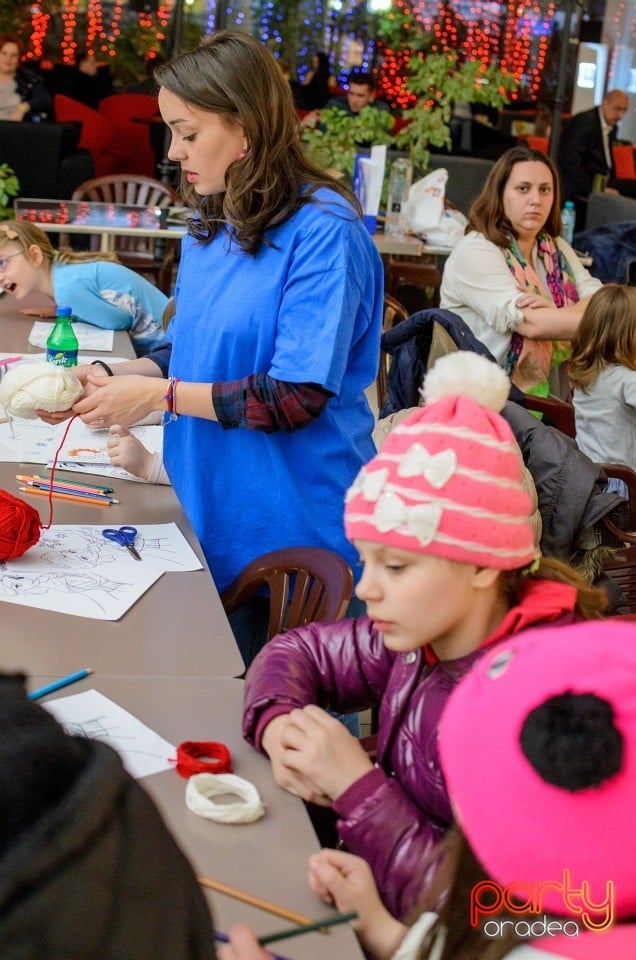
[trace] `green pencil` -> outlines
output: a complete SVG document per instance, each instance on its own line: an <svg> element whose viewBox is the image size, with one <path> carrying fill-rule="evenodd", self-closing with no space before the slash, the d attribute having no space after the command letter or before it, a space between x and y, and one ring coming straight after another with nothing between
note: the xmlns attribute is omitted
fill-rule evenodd
<svg viewBox="0 0 636 960"><path fill-rule="evenodd" d="M278 941L298 936L309 932L320 931L324 928L330 927L346 923L357 918L358 915L356 911L329 917L308 924L300 925L292 929L289 929L258 938L259 944L264 945Z"/></svg>

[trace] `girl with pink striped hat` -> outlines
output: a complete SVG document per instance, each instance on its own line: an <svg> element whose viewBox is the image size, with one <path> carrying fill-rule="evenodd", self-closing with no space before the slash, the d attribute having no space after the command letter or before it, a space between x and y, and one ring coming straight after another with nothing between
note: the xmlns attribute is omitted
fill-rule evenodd
<svg viewBox="0 0 636 960"><path fill-rule="evenodd" d="M452 822L451 807L438 755L437 728L441 712L455 686L490 646L531 626L566 623L601 616L605 594L590 590L567 566L539 557L531 523L532 502L522 483L522 459L510 429L498 412L508 397L509 380L496 365L478 355L458 352L440 359L423 385L425 405L408 416L387 438L381 451L366 465L347 494L344 525L365 566L356 593L368 608L366 617L298 628L270 641L247 670L243 735L258 749L270 755L277 783L306 800L334 810L338 835L348 850L367 860L387 909L403 920L429 884L434 868L428 855ZM378 716L377 759L373 762L360 744L328 710L345 713L374 708Z"/></svg>

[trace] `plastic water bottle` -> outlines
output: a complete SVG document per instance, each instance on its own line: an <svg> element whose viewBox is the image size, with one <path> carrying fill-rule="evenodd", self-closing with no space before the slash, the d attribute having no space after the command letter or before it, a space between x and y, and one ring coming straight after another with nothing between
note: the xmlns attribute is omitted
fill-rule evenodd
<svg viewBox="0 0 636 960"><path fill-rule="evenodd" d="M574 232L576 213L573 201L566 201L561 212L562 222L561 236L568 244L572 245Z"/></svg>
<svg viewBox="0 0 636 960"><path fill-rule="evenodd" d="M55 365L69 368L77 365L78 359L78 341L72 325L72 308L59 306L56 311L56 321L53 329L47 340L46 351L46 361Z"/></svg>
<svg viewBox="0 0 636 960"><path fill-rule="evenodd" d="M412 164L404 158L398 158L391 165L386 215L385 230L386 235L399 237L405 234L407 227L406 214L407 206L412 179Z"/></svg>

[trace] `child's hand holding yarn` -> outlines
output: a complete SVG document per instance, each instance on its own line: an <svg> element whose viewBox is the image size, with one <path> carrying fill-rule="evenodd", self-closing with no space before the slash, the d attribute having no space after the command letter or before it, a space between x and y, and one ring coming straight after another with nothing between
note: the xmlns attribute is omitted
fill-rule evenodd
<svg viewBox="0 0 636 960"><path fill-rule="evenodd" d="M312 891L328 903L334 905L340 913L357 912L358 917L351 925L358 935L365 950L377 958L392 957L408 928L394 918L384 906L380 898L370 866L364 859L341 850L324 849L309 858L309 885Z"/></svg>
<svg viewBox="0 0 636 960"><path fill-rule="evenodd" d="M70 415L70 407L83 395L83 388L81 383L71 370L48 363L21 363L7 372L0 383L0 400L8 415L28 419L36 419L42 411L49 422L58 422ZM48 419L56 413L56 419Z"/></svg>
<svg viewBox="0 0 636 960"><path fill-rule="evenodd" d="M276 783L288 792L305 800L314 802L320 805L330 806L328 798L322 796L318 786L297 771L287 766L285 762L285 750L282 745L282 736L289 719L289 713L275 717L268 723L263 735L262 744L272 763L272 772Z"/></svg>
<svg viewBox="0 0 636 960"><path fill-rule="evenodd" d="M356 781L373 769L373 764L357 739L351 735L341 722L321 708L311 704L300 710L293 710L287 717L287 722L282 730L280 742L283 749L282 764L319 789L318 793L304 799L324 805L336 799Z"/></svg>

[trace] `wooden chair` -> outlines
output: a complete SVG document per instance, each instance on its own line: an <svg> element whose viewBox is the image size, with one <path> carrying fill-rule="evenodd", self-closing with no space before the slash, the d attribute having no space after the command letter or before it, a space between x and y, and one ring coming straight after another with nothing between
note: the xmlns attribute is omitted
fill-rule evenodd
<svg viewBox="0 0 636 960"><path fill-rule="evenodd" d="M249 563L230 586L220 596L227 615L232 614L262 587L267 587L270 595L270 608L268 630L268 639L279 633L316 621L334 621L343 617L353 592L353 577L351 569L344 559L331 550L315 547L290 547L264 554Z"/></svg>
<svg viewBox="0 0 636 960"><path fill-rule="evenodd" d="M383 333L392 328L396 324L409 316L407 309L394 297L385 292L384 297L384 307L382 329ZM376 386L378 411L381 411L386 401L388 394L388 373L390 362L390 356L380 349L380 355Z"/></svg>
<svg viewBox="0 0 636 960"><path fill-rule="evenodd" d="M553 425L568 437L576 438L574 408L570 403L554 398L537 396L530 394L524 394L524 406L531 411L539 412L551 418Z"/></svg>
<svg viewBox="0 0 636 960"><path fill-rule="evenodd" d="M628 491L628 518L629 530L620 529L608 516L603 518L604 525L609 533L624 545L603 561L603 569L607 576L621 589L625 602L619 609L620 613L636 614L636 472L629 467L621 464L605 463L601 465L607 476L619 478L626 484Z"/></svg>
<svg viewBox="0 0 636 960"><path fill-rule="evenodd" d="M175 203L176 194L172 187L150 177L127 174L115 174L86 181L78 186L71 196L72 201L87 200L101 203L132 204L148 207L168 208ZM142 275L150 276L157 287L169 296L171 292L172 270L179 240L157 240L150 237L116 236L114 251L123 264ZM60 236L60 246L68 242L68 237Z"/></svg>

